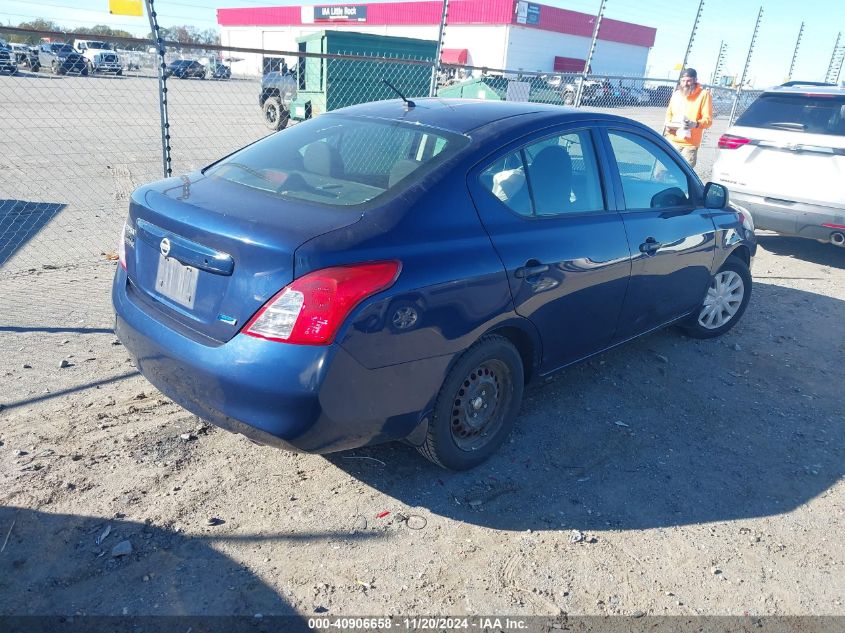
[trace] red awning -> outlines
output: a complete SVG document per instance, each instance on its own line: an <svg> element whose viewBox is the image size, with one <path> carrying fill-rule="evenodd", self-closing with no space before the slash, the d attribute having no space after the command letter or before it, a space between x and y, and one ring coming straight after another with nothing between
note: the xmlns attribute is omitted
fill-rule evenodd
<svg viewBox="0 0 845 633"><path fill-rule="evenodd" d="M468 49L451 49L445 48L441 50L441 63L448 64L466 65L468 57ZM583 61L582 63L582 69L583 67Z"/></svg>
<svg viewBox="0 0 845 633"><path fill-rule="evenodd" d="M555 72L583 72L586 60L582 59L555 56L553 68Z"/></svg>

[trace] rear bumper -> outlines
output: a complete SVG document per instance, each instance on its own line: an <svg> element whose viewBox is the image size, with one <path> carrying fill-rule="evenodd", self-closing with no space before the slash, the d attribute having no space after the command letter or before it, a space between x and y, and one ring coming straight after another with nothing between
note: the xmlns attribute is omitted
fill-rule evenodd
<svg viewBox="0 0 845 633"><path fill-rule="evenodd" d="M829 241L831 234L844 230L822 226L826 224L845 226L845 210L829 207L796 202L777 201L758 195L731 191L731 201L746 208L751 213L756 229L775 231L782 234L820 240Z"/></svg>
<svg viewBox="0 0 845 633"><path fill-rule="evenodd" d="M404 438L414 431L444 379L451 357L439 357L372 370L365 368L338 344L327 346L286 345L239 334L224 344L203 344L165 325L149 308L138 303L127 289L126 272L118 268L111 294L116 314L115 332L133 358L141 374L173 401L212 424L244 435L259 443L305 452L325 453Z"/></svg>
<svg viewBox="0 0 845 633"><path fill-rule="evenodd" d="M106 63L108 62L99 63L95 62L93 65L93 69L98 72L113 72L117 73L123 69L122 65L118 63Z"/></svg>

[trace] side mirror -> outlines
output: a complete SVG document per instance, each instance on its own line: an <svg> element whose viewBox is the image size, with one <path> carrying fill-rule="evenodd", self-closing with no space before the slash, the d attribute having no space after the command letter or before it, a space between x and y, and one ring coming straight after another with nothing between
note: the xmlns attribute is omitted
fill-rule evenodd
<svg viewBox="0 0 845 633"><path fill-rule="evenodd" d="M708 182L704 189L704 205L706 208L717 209L721 209L726 207L729 200L729 196L727 188L722 185L712 182Z"/></svg>

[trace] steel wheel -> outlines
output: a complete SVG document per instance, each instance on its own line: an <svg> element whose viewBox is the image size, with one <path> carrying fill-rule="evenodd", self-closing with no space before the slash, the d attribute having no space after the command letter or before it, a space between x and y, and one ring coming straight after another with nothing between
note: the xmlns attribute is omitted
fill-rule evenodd
<svg viewBox="0 0 845 633"><path fill-rule="evenodd" d="M719 329L733 319L739 310L745 295L745 287L742 277L737 273L731 270L725 270L715 275L706 294L703 305L698 317L698 324L709 330Z"/></svg>
<svg viewBox="0 0 845 633"><path fill-rule="evenodd" d="M427 459L442 467L453 470L465 470L475 467L491 456L505 440L515 423L522 397L525 380L523 362L519 352L510 340L500 335L490 334L483 337L457 358L438 393L432 414L425 425L426 437L418 449Z"/></svg>
<svg viewBox="0 0 845 633"><path fill-rule="evenodd" d="M484 446L490 437L494 436L504 422L505 414L509 407L512 390L512 376L506 364L499 360L492 359L484 362L471 371L466 377L454 397L450 426L451 436L456 446L463 451L474 451Z"/></svg>

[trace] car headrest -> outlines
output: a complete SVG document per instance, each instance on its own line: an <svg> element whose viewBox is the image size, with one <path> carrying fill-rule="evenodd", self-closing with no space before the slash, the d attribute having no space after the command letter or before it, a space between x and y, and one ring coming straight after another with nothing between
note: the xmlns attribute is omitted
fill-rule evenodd
<svg viewBox="0 0 845 633"><path fill-rule="evenodd" d="M327 143L322 141L318 141L307 146L303 155L303 165L305 170L309 172L324 176L337 175L339 164L339 157L334 149Z"/></svg>
<svg viewBox="0 0 845 633"><path fill-rule="evenodd" d="M392 167L389 173L388 184L389 188L403 179L417 169L420 165L420 163L411 159L403 159L396 162Z"/></svg>

